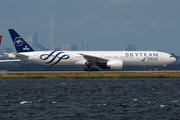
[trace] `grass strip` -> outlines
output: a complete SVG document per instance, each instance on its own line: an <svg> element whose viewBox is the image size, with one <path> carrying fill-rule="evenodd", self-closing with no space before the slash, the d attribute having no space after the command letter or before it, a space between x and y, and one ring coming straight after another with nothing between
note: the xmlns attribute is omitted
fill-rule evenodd
<svg viewBox="0 0 180 120"><path fill-rule="evenodd" d="M111 78L180 78L180 77L179 73L178 75L168 74L98 74L92 73L84 74L78 73L75 73L71 74L25 74L19 75L21 74L17 75L0 75L0 79L94 79Z"/></svg>

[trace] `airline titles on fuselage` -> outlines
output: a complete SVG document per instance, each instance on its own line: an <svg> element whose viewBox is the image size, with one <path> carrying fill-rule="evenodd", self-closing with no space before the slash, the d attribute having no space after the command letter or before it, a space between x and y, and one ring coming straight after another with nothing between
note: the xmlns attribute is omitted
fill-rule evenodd
<svg viewBox="0 0 180 120"><path fill-rule="evenodd" d="M125 53L125 56L128 57L136 57L140 56L145 57L158 57L158 53Z"/></svg>
<svg viewBox="0 0 180 120"><path fill-rule="evenodd" d="M144 58L140 61L158 61L159 56L158 53L125 53L126 58L127 57L131 57L129 58L134 57L142 57Z"/></svg>

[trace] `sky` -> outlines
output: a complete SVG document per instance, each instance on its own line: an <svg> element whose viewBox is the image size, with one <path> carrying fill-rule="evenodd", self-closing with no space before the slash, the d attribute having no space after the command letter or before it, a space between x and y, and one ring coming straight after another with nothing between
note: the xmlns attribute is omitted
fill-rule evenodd
<svg viewBox="0 0 180 120"><path fill-rule="evenodd" d="M72 44L78 44L78 50L82 50L83 39L88 39L88 46L89 50L94 51L120 51L125 50L128 44L134 44L137 50L141 51L150 50L160 50L164 52L171 53L175 53L176 55L180 55L180 13L179 15L180 7L180 0L13 0L1 0L0 15L0 33L3 37L1 45L7 47L14 48L11 38L8 32L8 29L15 29L24 39L38 31L38 42L47 48L48 44L48 24L49 14L53 14L54 18L54 43L55 48L62 48L63 45Z"/></svg>

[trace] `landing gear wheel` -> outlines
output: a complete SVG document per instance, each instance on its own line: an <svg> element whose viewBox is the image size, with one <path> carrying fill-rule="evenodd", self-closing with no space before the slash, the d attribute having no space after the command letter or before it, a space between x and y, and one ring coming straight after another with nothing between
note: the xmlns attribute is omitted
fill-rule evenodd
<svg viewBox="0 0 180 120"><path fill-rule="evenodd" d="M161 71L164 71L164 66L162 66Z"/></svg>
<svg viewBox="0 0 180 120"><path fill-rule="evenodd" d="M84 71L88 71L88 68L84 68Z"/></svg>
<svg viewBox="0 0 180 120"><path fill-rule="evenodd" d="M99 71L99 69L97 68L84 68L84 71Z"/></svg>
<svg viewBox="0 0 180 120"><path fill-rule="evenodd" d="M95 68L95 71L99 71L99 69L97 68Z"/></svg>

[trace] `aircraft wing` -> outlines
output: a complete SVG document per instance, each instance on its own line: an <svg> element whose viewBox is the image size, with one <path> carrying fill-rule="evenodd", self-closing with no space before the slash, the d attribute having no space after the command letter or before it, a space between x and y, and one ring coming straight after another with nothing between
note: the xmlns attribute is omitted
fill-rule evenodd
<svg viewBox="0 0 180 120"><path fill-rule="evenodd" d="M109 60L103 58L90 55L82 54L80 52L80 56L81 55L89 62L94 62L92 63L97 62L101 63L105 63Z"/></svg>

